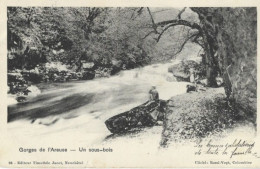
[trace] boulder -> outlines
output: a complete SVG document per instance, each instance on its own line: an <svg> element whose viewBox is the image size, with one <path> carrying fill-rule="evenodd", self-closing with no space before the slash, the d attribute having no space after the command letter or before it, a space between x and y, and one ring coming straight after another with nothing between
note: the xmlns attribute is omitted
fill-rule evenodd
<svg viewBox="0 0 260 169"><path fill-rule="evenodd" d="M162 100L158 100L160 101L148 101L145 103L130 110L112 117L105 121L106 126L111 133L122 133L139 126L151 126L156 124L157 120L162 120L163 114L165 110L166 106L166 101Z"/></svg>
<svg viewBox="0 0 260 169"><path fill-rule="evenodd" d="M202 79L200 80L196 83L203 85L203 86L207 86L208 84L207 79Z"/></svg>
<svg viewBox="0 0 260 169"><path fill-rule="evenodd" d="M104 67L99 67L99 68L95 70L95 78L108 77L110 77L111 73L111 70L113 69Z"/></svg>
<svg viewBox="0 0 260 169"><path fill-rule="evenodd" d="M186 88L187 88L186 92L188 93L192 91L196 91L196 86L194 85L187 85Z"/></svg>
<svg viewBox="0 0 260 169"><path fill-rule="evenodd" d="M26 81L30 81L34 83L39 83L43 81L43 75L33 71L32 72L30 71L28 72L23 72L23 76Z"/></svg>
<svg viewBox="0 0 260 169"><path fill-rule="evenodd" d="M181 63L173 65L168 68L168 72L171 72L178 82L179 81L185 81L189 82L190 80L190 70L193 69L196 73L200 74L200 64L195 61L191 60L184 60L182 61L181 62Z"/></svg>
<svg viewBox="0 0 260 169"><path fill-rule="evenodd" d="M7 74L8 78L8 82L22 82L20 83L24 82L24 79L21 73L9 73Z"/></svg>
<svg viewBox="0 0 260 169"><path fill-rule="evenodd" d="M86 71L82 73L82 78L80 79L85 80L90 80L94 78L95 78L95 72L93 71Z"/></svg>
<svg viewBox="0 0 260 169"><path fill-rule="evenodd" d="M8 73L8 84L10 91L9 89L9 93L13 94L22 93L26 92L26 90L28 86L27 82L23 77L21 73Z"/></svg>
<svg viewBox="0 0 260 169"><path fill-rule="evenodd" d="M114 60L113 58L112 62L112 66L111 69L112 67L111 74L112 75L113 75L117 73L121 70L122 62L123 61Z"/></svg>
<svg viewBox="0 0 260 169"><path fill-rule="evenodd" d="M167 76L166 79L168 82L173 82L177 81L177 78L173 76Z"/></svg>
<svg viewBox="0 0 260 169"><path fill-rule="evenodd" d="M177 72L173 73L173 75L179 83L179 81L184 81L189 82L190 81L190 77L189 74L187 74L180 72Z"/></svg>
<svg viewBox="0 0 260 169"><path fill-rule="evenodd" d="M27 98L25 95L20 95L22 96L19 96L15 99L19 102L25 102Z"/></svg>

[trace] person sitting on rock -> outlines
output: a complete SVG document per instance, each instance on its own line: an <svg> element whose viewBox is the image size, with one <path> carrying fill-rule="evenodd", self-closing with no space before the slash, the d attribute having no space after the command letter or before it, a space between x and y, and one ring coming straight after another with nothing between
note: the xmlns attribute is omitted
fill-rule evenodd
<svg viewBox="0 0 260 169"><path fill-rule="evenodd" d="M189 71L190 71L190 81L191 83L195 83L195 73L194 69L191 68Z"/></svg>
<svg viewBox="0 0 260 169"><path fill-rule="evenodd" d="M195 84L196 85L199 78L199 76L198 76L196 71L192 68L190 70L190 82Z"/></svg>
<svg viewBox="0 0 260 169"><path fill-rule="evenodd" d="M149 92L150 96L150 100L153 101L158 101L159 99L159 95L158 91L157 91L155 86L152 86L152 88Z"/></svg>

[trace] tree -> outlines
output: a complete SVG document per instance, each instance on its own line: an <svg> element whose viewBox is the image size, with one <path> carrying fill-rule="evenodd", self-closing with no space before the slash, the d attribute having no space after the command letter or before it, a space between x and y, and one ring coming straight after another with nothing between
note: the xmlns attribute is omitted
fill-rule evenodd
<svg viewBox="0 0 260 169"><path fill-rule="evenodd" d="M8 49L10 54L13 47L17 48L15 52L17 57L10 59L22 65L26 65L29 60L37 61L32 66L20 66L16 68L23 68L30 69L41 62L36 55L46 56L48 62L59 61L77 68L78 71L81 71L82 61L94 62L97 67L111 67L113 60L119 60L129 69L137 66L141 66L150 62L149 57L147 53L149 45L143 46L143 42L142 35L146 33L146 28L142 28L146 22L143 22L146 15L136 8L99 8L83 7L79 8L61 7L57 8L45 7L31 7L27 8L15 7L10 7L8 10ZM28 59L29 53L33 47L38 53L33 53L29 56L35 59ZM20 47L18 52L18 50L16 43Z"/></svg>
<svg viewBox="0 0 260 169"><path fill-rule="evenodd" d="M206 75L208 82L208 86L214 87L217 86L216 79L216 78L218 74L218 64L216 58L214 57L216 53L216 45L214 44L215 32L205 26L202 27L199 23L194 22L185 20L182 19L182 15L184 12L186 8L184 8L180 11L175 19L158 22L154 21L152 13L148 7L147 9L151 18L152 25L151 23L151 25L152 31L147 34L146 36L153 34L157 34L157 41L159 41L163 34L169 29L181 25L190 28L189 32L186 37L179 49L174 55L175 55L182 51L183 48L187 42L191 41L198 44L199 45L203 48L205 53L206 69ZM189 8L194 12L198 13L198 10L204 10L200 8ZM205 22L205 21L200 18L201 22ZM202 24L203 25L208 25L206 24Z"/></svg>
<svg viewBox="0 0 260 169"><path fill-rule="evenodd" d="M107 29L101 34L104 38L103 44L104 42L104 46L107 51L111 51L110 55L113 60L117 60L126 66L127 69L129 69L146 64L150 62L147 52L149 50L147 46L143 46L144 43L143 34L145 34L146 28L143 28L146 22L146 15L142 13L138 13L138 8L111 8L106 24Z"/></svg>

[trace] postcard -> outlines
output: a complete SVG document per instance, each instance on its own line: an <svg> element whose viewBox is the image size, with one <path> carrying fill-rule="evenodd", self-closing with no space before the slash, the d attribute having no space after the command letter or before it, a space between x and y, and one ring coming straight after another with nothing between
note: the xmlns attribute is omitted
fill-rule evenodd
<svg viewBox="0 0 260 169"><path fill-rule="evenodd" d="M67 1L63 0L41 0L37 1L25 0L2 0L0 4L0 41L1 65L0 70L1 80L0 97L0 166L4 168L126 168L171 168L184 167L207 168L221 167L228 168L253 168L260 167L260 152L258 107L257 72L259 59L257 59L259 18L259 3L253 0L245 1L240 0L212 1L203 0L185 1L164 1L86 0Z"/></svg>

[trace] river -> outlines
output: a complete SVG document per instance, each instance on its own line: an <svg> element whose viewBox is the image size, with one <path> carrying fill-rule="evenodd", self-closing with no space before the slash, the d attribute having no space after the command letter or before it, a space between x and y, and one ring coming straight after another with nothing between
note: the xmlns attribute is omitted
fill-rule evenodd
<svg viewBox="0 0 260 169"><path fill-rule="evenodd" d="M9 117L8 130L16 137L22 140L29 137L37 142L54 140L57 138L66 138L66 140L75 143L75 137L78 143L91 144L101 143L110 138L113 140L114 136L108 131L104 123L105 120L115 115L128 110L147 101L149 97L148 92L152 86L156 86L159 93L160 99L168 100L175 95L181 94L186 92L186 88L187 82L177 82L168 71L168 67L180 61L176 61L163 64L155 64L131 70L122 71L118 75L107 78L103 78L86 81L77 81L62 83L40 84L41 93L35 97L30 98L27 102L17 104L13 104L8 107ZM154 144L159 144L162 126L157 126L145 129L138 133L134 133L135 137L143 138L142 141L154 134L153 139ZM121 137L125 141L130 137L126 135Z"/></svg>
<svg viewBox="0 0 260 169"><path fill-rule="evenodd" d="M114 166L116 158L116 166L127 166L131 167L142 166L170 166L173 160L180 161L190 154L194 144L188 144L176 143L165 149L161 148L160 144L163 126L156 126L141 128L122 134L111 134L105 126L104 121L113 116L146 102L149 97L148 92L152 86L156 86L161 99L167 100L173 96L185 93L187 82L176 82L170 73L168 73L168 66L179 63L179 60L175 60L165 64L155 64L131 70L122 71L118 75L107 78L103 78L86 81L77 81L65 83L52 83L39 85L41 93L24 103L9 105L8 109L10 116L10 121L7 126L7 132L3 134L11 139L6 144L6 151L15 153L9 153L10 159L13 159L13 154L19 152L19 148L47 148L51 147L58 148L67 148L69 153L33 153L30 155L23 155L24 160L40 159L44 160L61 158L59 159L81 160L87 162L94 162L87 165L92 166L101 166L104 164ZM252 128L247 127L245 131L244 127L233 132L228 132L228 139L236 138L237 135L245 135L245 139L251 137L253 132L247 132ZM91 153L88 149L102 149L104 148L110 149L114 153ZM79 152L79 148L87 148L86 153ZM224 138L223 143L227 142Z"/></svg>

